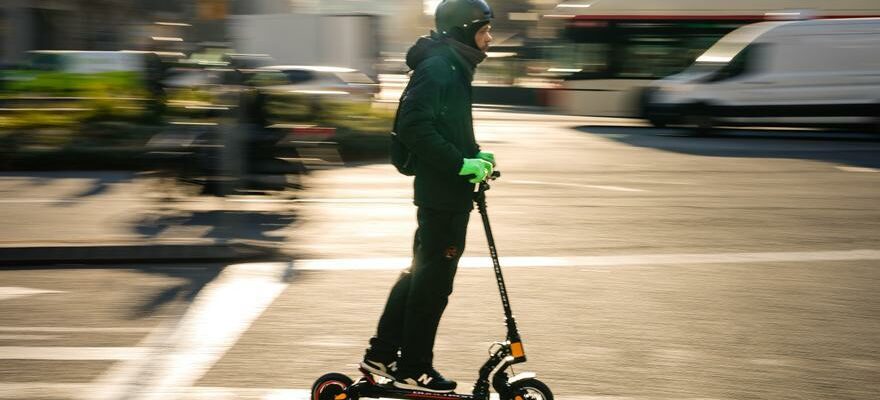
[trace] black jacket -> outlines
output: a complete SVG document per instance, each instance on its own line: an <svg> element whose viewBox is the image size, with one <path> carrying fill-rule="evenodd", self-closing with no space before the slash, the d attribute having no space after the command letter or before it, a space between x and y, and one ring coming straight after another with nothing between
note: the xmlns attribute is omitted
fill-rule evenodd
<svg viewBox="0 0 880 400"><path fill-rule="evenodd" d="M414 187L414 203L418 206L453 211L468 211L472 209L474 185L468 182L468 177L459 176L463 158L474 158L479 150L474 135L472 115L472 95L471 80L474 67L445 41L435 34L430 37L420 38L407 54L407 65L414 70L409 83L401 99L396 129L399 139L416 155L417 159Z"/></svg>

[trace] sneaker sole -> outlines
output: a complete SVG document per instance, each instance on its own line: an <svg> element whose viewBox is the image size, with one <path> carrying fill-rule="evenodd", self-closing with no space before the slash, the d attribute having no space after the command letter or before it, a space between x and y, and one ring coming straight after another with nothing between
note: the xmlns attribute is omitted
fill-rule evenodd
<svg viewBox="0 0 880 400"><path fill-rule="evenodd" d="M444 390L432 389L416 385L412 385L395 380L393 384L396 388L404 389L422 391L436 393L450 393L454 392L455 388Z"/></svg>
<svg viewBox="0 0 880 400"><path fill-rule="evenodd" d="M360 362L360 367L364 369L373 374L393 380L395 379L394 376L389 373L376 368L364 362Z"/></svg>

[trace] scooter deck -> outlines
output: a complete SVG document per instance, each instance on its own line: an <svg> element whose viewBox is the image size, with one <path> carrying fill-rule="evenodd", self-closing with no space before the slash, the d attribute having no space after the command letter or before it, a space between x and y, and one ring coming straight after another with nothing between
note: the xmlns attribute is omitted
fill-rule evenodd
<svg viewBox="0 0 880 400"><path fill-rule="evenodd" d="M477 400L472 394L461 394L453 392L446 393L442 393L404 389L395 387L390 384L375 385L365 382L357 388L359 398L385 398L408 399L449 400Z"/></svg>
<svg viewBox="0 0 880 400"><path fill-rule="evenodd" d="M430 400L479 400L471 394L461 394L453 392L435 392L407 389L395 387L390 379L387 383L378 383L371 373L361 370L365 376L348 389L356 388L358 398L385 398L408 399L421 400L425 399Z"/></svg>

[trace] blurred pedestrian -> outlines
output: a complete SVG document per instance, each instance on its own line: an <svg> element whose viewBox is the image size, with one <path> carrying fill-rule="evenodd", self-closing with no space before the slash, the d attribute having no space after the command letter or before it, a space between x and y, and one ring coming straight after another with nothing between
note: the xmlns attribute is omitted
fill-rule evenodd
<svg viewBox="0 0 880 400"><path fill-rule="evenodd" d="M485 0L444 0L437 7L435 17L437 31L419 39L407 53L407 65L414 71L401 99L395 125L396 137L414 157L414 202L417 207L418 228L413 242L413 260L410 267L402 273L392 289L379 322L376 336L371 339L361 367L373 373L393 380L396 387L437 392L452 392L457 382L444 378L433 366L433 347L438 325L451 293L458 262L464 249L466 232L473 201L474 185L491 176L495 162L493 153L480 150L474 136L472 116L472 83L475 67L484 60L492 38L489 32L493 12Z"/></svg>

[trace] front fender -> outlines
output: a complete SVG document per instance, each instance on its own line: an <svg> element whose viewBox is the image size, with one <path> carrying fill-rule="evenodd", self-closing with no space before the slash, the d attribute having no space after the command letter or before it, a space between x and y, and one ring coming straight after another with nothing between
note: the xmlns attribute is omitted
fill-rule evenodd
<svg viewBox="0 0 880 400"><path fill-rule="evenodd" d="M532 372L522 372L518 374L509 379L508 383L512 383L511 384L520 380L531 378L535 378L536 377L536 373Z"/></svg>

